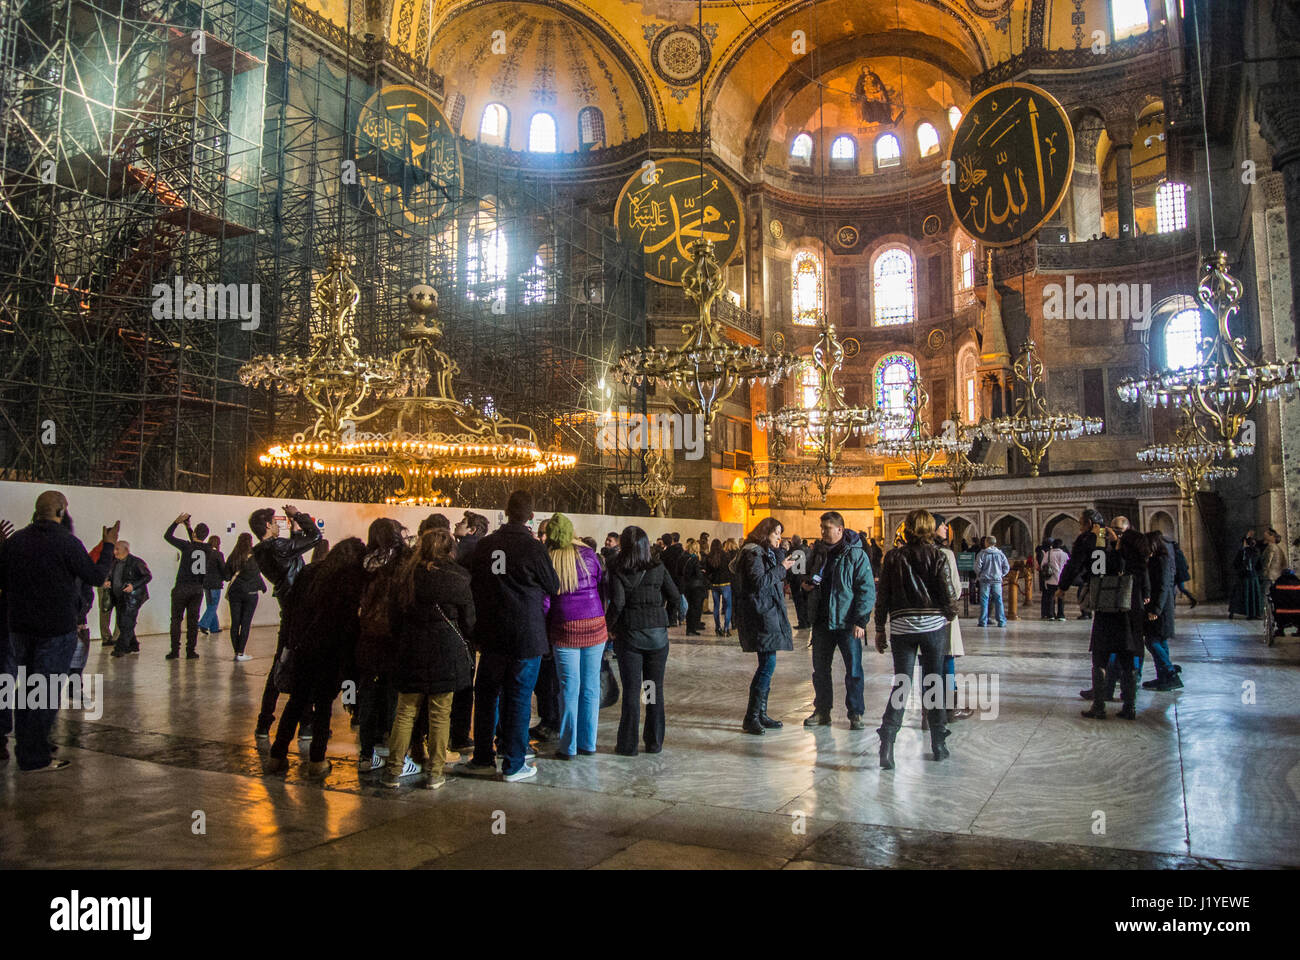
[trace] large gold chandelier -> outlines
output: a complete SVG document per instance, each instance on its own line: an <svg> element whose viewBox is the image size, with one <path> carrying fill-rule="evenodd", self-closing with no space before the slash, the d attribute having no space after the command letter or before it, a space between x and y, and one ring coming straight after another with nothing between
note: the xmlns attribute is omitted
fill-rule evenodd
<svg viewBox="0 0 1300 960"><path fill-rule="evenodd" d="M1244 286L1227 272L1227 253L1218 250L1206 259L1196 295L1204 309L1212 313L1216 321L1215 335L1201 341L1201 362L1186 368L1156 372L1143 378L1125 378L1117 387L1118 396L1127 403L1141 400L1149 407L1172 407L1189 410L1206 420L1223 448L1223 455L1230 460L1243 451L1237 438L1249 413L1262 400L1293 399L1300 376L1300 360L1253 363L1245 353L1243 338L1231 336L1230 321L1239 309Z"/></svg>
<svg viewBox="0 0 1300 960"><path fill-rule="evenodd" d="M972 438L978 427L962 423L959 411L953 411L950 417L953 427L954 435L962 442L956 445L945 462L934 467L932 472L945 481L954 494L957 504L961 504L964 491L971 481L1004 474L1004 468L991 463L971 461L969 454L973 446Z"/></svg>
<svg viewBox="0 0 1300 960"><path fill-rule="evenodd" d="M1184 500L1190 502L1205 483L1237 476L1237 467L1217 462L1228 456L1228 444L1210 440L1190 407L1184 407L1183 423L1175 432L1174 443L1150 445L1138 451L1138 460L1153 466L1142 474L1145 480L1172 481L1177 485ZM1235 450L1238 455L1248 456L1253 453L1254 445L1238 443Z"/></svg>
<svg viewBox="0 0 1300 960"><path fill-rule="evenodd" d="M261 358L241 370L241 379L250 384L267 382L286 390L301 392L317 408L317 417L309 432L295 434L293 441L272 443L258 459L264 465L339 476L396 476L402 481L399 491L385 502L415 505L446 505L450 500L435 486L444 479L457 483L478 478L534 476L576 465L576 456L540 449L533 429L503 418L494 410L483 412L454 397L454 379L460 367L436 345L442 336L434 288L420 283L408 293L409 322L401 335L407 345L387 360L361 363L348 353L314 351L310 368L281 358ZM331 262L331 273L317 285L317 302L329 330L355 353L356 340L348 325L360 293L349 275L346 258L336 253ZM366 414L357 413L363 402L371 397L387 399ZM382 430L359 433L355 425L378 419ZM312 399L322 392L316 384L329 384L328 403Z"/></svg>
<svg viewBox="0 0 1300 960"><path fill-rule="evenodd" d="M1050 410L1043 395L1045 368L1037 353L1034 341L1028 338L1022 345L1013 366L1015 376L1021 387L1013 415L986 421L980 425L982 431L989 440L1008 442L1015 446L1030 464L1030 477L1038 477L1042 458L1057 439L1068 440L1102 432L1104 421L1100 418L1082 416L1076 413Z"/></svg>
<svg viewBox="0 0 1300 960"><path fill-rule="evenodd" d="M660 509L666 510L667 506L672 500L684 497L686 493L685 485L674 482L671 460L658 450L649 450L644 457L644 466L645 472L642 480L636 483L628 483L619 485L619 493L623 496L638 496L645 501L651 512L651 516L660 516Z"/></svg>
<svg viewBox="0 0 1300 960"><path fill-rule="evenodd" d="M936 437L932 435L930 428L924 417L924 411L929 402L928 392L924 389L919 372L912 376L907 396L908 426L897 435L887 436L875 446L878 451L904 460L910 468L919 487L939 454L944 454L949 460L960 451L963 455L971 450L972 442L967 436L954 432Z"/></svg>
<svg viewBox="0 0 1300 960"><path fill-rule="evenodd" d="M776 383L796 366L798 359L788 354L764 352L757 347L738 344L725 337L722 323L711 316L712 306L725 289L725 280L715 255L713 241L701 238L689 244L693 262L682 271L682 282L686 296L698 305L698 319L682 326L685 339L680 347L657 346L632 348L624 352L614 365L614 374L626 384L638 386L656 380L684 399L690 410L703 417L705 442L711 438L711 427L719 405L731 396L744 383Z"/></svg>
<svg viewBox="0 0 1300 960"><path fill-rule="evenodd" d="M843 450L850 437L865 437L868 446L875 444L875 435L882 430L903 429L906 425L902 419L892 414L883 414L874 406L849 406L844 399L843 389L835 383L835 377L842 367L844 352L832 326L823 314L819 338L813 352L814 364L818 373L818 391L816 403L812 407L796 404L756 416L756 423L760 429L768 429L802 443L803 449L815 458L810 477L818 488L824 502L835 479L860 474L861 469L839 464Z"/></svg>

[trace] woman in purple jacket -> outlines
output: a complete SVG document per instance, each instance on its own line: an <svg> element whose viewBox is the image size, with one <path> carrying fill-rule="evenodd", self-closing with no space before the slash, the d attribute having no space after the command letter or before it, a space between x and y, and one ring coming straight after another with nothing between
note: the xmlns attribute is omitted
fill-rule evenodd
<svg viewBox="0 0 1300 960"><path fill-rule="evenodd" d="M574 540L573 522L558 512L548 523L546 545L560 584L559 594L553 602L548 599L547 626L559 680L562 710L556 758L572 761L575 752L587 755L595 754L600 695L600 668L607 635L604 613L604 584L600 561L593 549Z"/></svg>

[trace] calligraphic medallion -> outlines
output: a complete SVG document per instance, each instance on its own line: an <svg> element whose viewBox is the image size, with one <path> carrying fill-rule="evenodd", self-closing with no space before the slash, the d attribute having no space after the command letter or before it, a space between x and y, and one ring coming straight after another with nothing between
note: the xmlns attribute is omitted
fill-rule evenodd
<svg viewBox="0 0 1300 960"><path fill-rule="evenodd" d="M1062 107L1050 94L1038 87L1022 83L1006 83L986 90L968 105L950 143L946 171L948 201L957 222L974 238L990 248L1015 245L1035 234L1060 206L1069 187L1074 159L1073 131Z"/></svg>
<svg viewBox="0 0 1300 960"><path fill-rule="evenodd" d="M615 222L620 240L630 239L643 248L646 278L665 284L681 286L683 270L694 263L689 251L690 244L701 236L713 242L717 262L725 267L736 253L743 234L742 208L737 193L723 177L706 164L702 179L700 161L684 158L661 159L634 174L623 187L615 206Z"/></svg>
<svg viewBox="0 0 1300 960"><path fill-rule="evenodd" d="M850 248L857 244L859 237L859 233L856 227L847 224L839 227L836 233L836 241L841 247Z"/></svg>
<svg viewBox="0 0 1300 960"><path fill-rule="evenodd" d="M386 85L377 90L360 110L355 130L355 153L358 181L371 207L396 231L406 236L427 236L430 222L448 213L461 194L462 164L456 139L443 113L423 91L411 85Z"/></svg>

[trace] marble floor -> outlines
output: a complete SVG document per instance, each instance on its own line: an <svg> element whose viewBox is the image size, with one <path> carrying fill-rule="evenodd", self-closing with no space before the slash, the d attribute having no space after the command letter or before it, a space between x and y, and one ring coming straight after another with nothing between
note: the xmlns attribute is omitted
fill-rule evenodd
<svg viewBox="0 0 1300 960"><path fill-rule="evenodd" d="M0 868L746 868L779 869L930 868L1225 868L1300 865L1300 641L1288 638L1266 648L1259 623L1223 620L1223 607L1200 606L1193 614L1181 607L1173 658L1184 666L1182 691L1140 694L1137 722L1083 720L1078 690L1087 684L1087 623L1020 620L999 631L963 621L967 652L958 671L999 682L991 713L955 724L949 761L931 761L913 695L892 771L878 770L875 728L889 688L890 659L871 650L866 657L869 730L851 732L841 705L831 727L803 728L811 704L810 653L801 634L794 652L780 655L768 710L786 726L759 738L739 731L753 660L728 639L674 637L666 679L667 735L663 753L627 758L612 753L618 708L602 712L598 755L564 763L540 753L538 777L516 785L453 775L441 791L387 790L359 779L355 763L338 763L323 784L305 779L305 758L282 777L263 777L251 732L275 640L272 629L255 630L249 663L233 664L225 636L200 640L200 661L165 662L166 638L144 637L142 656L115 661L96 643L86 672L104 675L105 689L91 714L63 712L53 737L72 766L58 773L24 774L11 762L0 769ZM356 759L356 735L336 703L331 756Z"/></svg>

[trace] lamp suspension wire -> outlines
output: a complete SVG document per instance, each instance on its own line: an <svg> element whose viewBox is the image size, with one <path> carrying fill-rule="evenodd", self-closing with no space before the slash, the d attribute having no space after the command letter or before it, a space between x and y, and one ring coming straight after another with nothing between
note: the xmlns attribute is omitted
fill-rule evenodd
<svg viewBox="0 0 1300 960"><path fill-rule="evenodd" d="M1213 197L1213 188L1211 174L1211 158L1209 140L1204 73L1204 68L1202 60L1202 41L1198 14L1199 0L1192 0L1192 16L1196 50L1199 94L1201 112L1202 134L1206 159L1206 168L1205 172L1207 191L1207 203L1211 235L1211 250L1218 249Z"/></svg>

